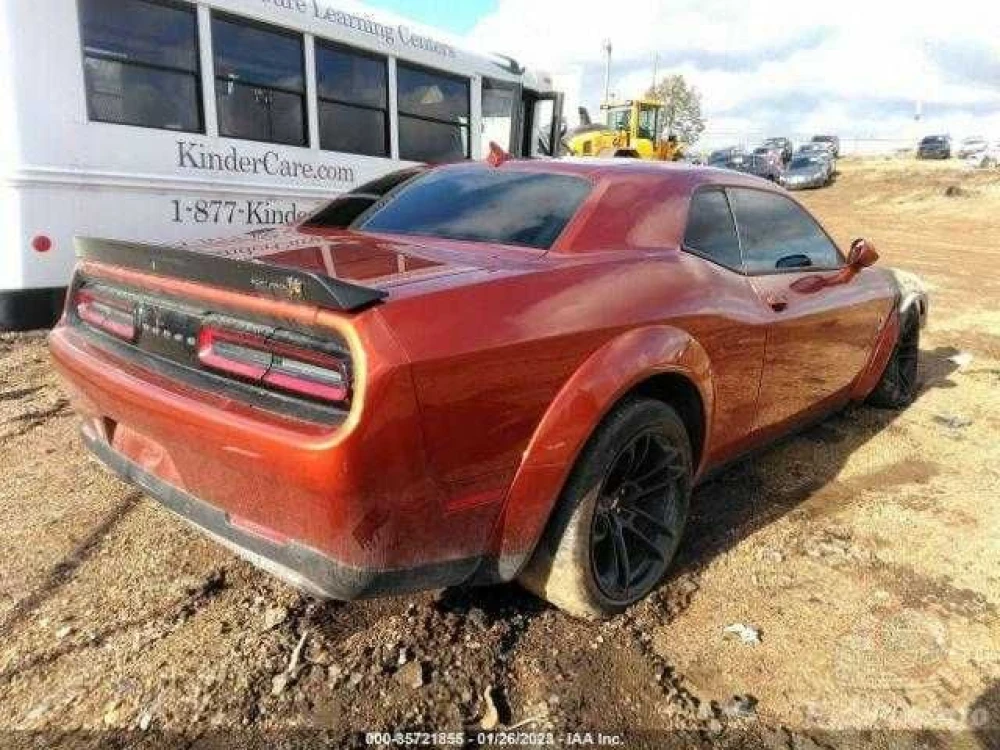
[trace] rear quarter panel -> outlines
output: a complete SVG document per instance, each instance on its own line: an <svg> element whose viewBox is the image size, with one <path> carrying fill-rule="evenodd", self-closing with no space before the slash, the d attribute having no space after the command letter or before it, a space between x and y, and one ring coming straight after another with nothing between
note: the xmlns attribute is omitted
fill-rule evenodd
<svg viewBox="0 0 1000 750"><path fill-rule="evenodd" d="M554 259L547 269L394 301L379 311L409 357L419 406L429 469L442 485L447 507L458 514L469 505L487 503L499 513L517 469L530 462L546 476L529 502L540 505L520 532L503 542L507 551L532 546L581 446L614 402L633 385L665 369L681 369L697 384L711 410L705 417L712 425L703 458L710 463L744 437L752 422L765 333L757 323L752 297L743 277L677 250L651 254L597 253L581 258ZM614 351L603 369L572 381L579 394L561 437L542 444L537 438L540 423L560 420L551 411L563 407L555 398L596 352ZM639 347L613 345L646 330ZM540 445L546 457L536 458Z"/></svg>

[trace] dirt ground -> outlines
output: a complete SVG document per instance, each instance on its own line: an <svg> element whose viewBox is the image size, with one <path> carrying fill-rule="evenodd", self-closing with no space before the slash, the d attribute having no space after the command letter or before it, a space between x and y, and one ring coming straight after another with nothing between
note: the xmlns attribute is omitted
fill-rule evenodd
<svg viewBox="0 0 1000 750"><path fill-rule="evenodd" d="M75 419L56 384L41 334L0 337L0 714L3 745L169 746L366 744L356 730L467 730L493 726L551 735L555 745L597 740L601 730L622 746L913 747L1000 747L1000 398L1000 174L973 173L951 165L845 160L836 184L801 196L839 239L868 236L889 264L917 271L932 288L930 322L921 344L922 393L904 413L854 408L728 471L696 491L691 524L675 571L652 598L608 624L576 622L513 586L425 594L345 604L314 602L232 556L93 464L80 447ZM546 743L543 735L507 736L493 744ZM741 624L746 641L725 628Z"/></svg>

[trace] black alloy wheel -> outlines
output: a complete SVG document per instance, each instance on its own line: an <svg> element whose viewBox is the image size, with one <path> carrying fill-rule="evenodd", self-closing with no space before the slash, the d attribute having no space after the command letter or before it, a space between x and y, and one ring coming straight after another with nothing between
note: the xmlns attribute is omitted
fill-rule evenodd
<svg viewBox="0 0 1000 750"><path fill-rule="evenodd" d="M626 604L649 591L663 576L679 543L685 505L683 498L687 469L682 453L667 442L661 433L646 429L637 435L623 449L612 463L601 485L592 520L590 557L594 578L604 596L617 603Z"/></svg>
<svg viewBox="0 0 1000 750"><path fill-rule="evenodd" d="M654 590L668 570L680 544L688 514L695 464L688 429L677 410L667 403L646 397L628 397L615 406L594 430L575 463L540 541L517 579L527 588L573 615L593 619L614 616Z"/></svg>
<svg viewBox="0 0 1000 750"><path fill-rule="evenodd" d="M917 312L910 310L903 319L899 338L877 386L868 399L874 406L897 409L907 407L917 395L920 326Z"/></svg>
<svg viewBox="0 0 1000 750"><path fill-rule="evenodd" d="M916 316L910 315L907 320L895 353L889 365L889 381L899 401L911 401L915 395L917 378L917 370L919 354L919 328Z"/></svg>

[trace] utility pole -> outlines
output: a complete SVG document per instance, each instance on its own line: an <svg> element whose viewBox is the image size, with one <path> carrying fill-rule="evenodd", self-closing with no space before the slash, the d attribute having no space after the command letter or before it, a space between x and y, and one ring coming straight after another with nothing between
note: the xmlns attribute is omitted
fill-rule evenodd
<svg viewBox="0 0 1000 750"><path fill-rule="evenodd" d="M610 98L610 72L612 48L611 39L605 38L602 43L602 47L605 54L604 90L604 103L607 104Z"/></svg>
<svg viewBox="0 0 1000 750"><path fill-rule="evenodd" d="M921 74L918 95L915 102L914 120L918 122L923 118L923 108L925 95L927 91L926 82L929 76L929 69L928 61L930 54L930 47L928 39L925 37L922 41Z"/></svg>
<svg viewBox="0 0 1000 750"><path fill-rule="evenodd" d="M654 54L653 68L652 83L652 89L654 93L654 99L657 84L658 62L659 57L658 52Z"/></svg>

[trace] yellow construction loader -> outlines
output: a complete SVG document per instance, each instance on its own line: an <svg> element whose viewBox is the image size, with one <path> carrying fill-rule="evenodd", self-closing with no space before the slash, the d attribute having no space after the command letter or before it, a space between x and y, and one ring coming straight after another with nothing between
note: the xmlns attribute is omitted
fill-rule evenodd
<svg viewBox="0 0 1000 750"><path fill-rule="evenodd" d="M602 124L592 123L585 108L580 108L581 125L566 134L564 142L569 154L577 156L624 157L672 161L681 158L681 146L674 135L662 136L664 103L655 100L638 99L619 103L607 103L600 105L606 121Z"/></svg>

